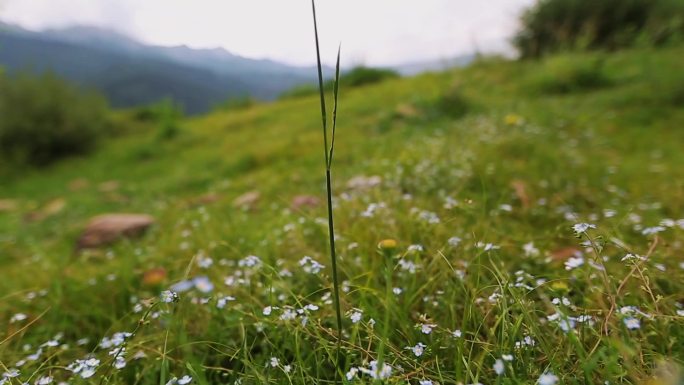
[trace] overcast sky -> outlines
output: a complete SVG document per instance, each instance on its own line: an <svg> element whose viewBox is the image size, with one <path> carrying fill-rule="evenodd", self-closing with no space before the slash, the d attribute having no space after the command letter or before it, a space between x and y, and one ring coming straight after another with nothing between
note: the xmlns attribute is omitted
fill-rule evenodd
<svg viewBox="0 0 684 385"><path fill-rule="evenodd" d="M311 10L310 0L12 0L0 0L0 20L36 30L78 24L94 25L114 29L148 43L163 45L186 45L196 48L222 47L236 54L254 58L270 58L292 64L308 65L314 63ZM338 42L342 42L344 63L351 64L386 65L417 61L443 59L475 51L476 47L482 51L501 51L506 49L508 39L516 28L517 18L523 8L532 4L533 0L317 0L319 24L324 61L333 63Z"/></svg>

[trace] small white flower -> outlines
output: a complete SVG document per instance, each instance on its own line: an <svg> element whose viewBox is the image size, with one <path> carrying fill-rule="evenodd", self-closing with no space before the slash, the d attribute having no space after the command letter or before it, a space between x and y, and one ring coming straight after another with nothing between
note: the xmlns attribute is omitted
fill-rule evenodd
<svg viewBox="0 0 684 385"><path fill-rule="evenodd" d="M4 373L3 376L5 378L15 378L19 376L20 374L19 370L15 369L10 369L10 370Z"/></svg>
<svg viewBox="0 0 684 385"><path fill-rule="evenodd" d="M27 319L27 315L26 315L22 313L16 313L10 318L9 322L12 323L19 322L24 320Z"/></svg>
<svg viewBox="0 0 684 385"><path fill-rule="evenodd" d="M581 266L584 264L584 258L580 256L576 257L571 257L565 262L565 266L566 270L571 270Z"/></svg>
<svg viewBox="0 0 684 385"><path fill-rule="evenodd" d="M632 261L630 260L639 261L645 261L646 259L647 258L634 254L628 253L620 260L623 261Z"/></svg>
<svg viewBox="0 0 684 385"><path fill-rule="evenodd" d="M355 367L352 367L345 375L347 380L350 381L356 377L359 371L359 369Z"/></svg>
<svg viewBox="0 0 684 385"><path fill-rule="evenodd" d="M424 334L431 334L432 331L434 327L438 326L434 324L421 324L421 332Z"/></svg>
<svg viewBox="0 0 684 385"><path fill-rule="evenodd" d="M45 376L40 378L34 383L37 385L47 385L53 382L53 378L50 376Z"/></svg>
<svg viewBox="0 0 684 385"><path fill-rule="evenodd" d="M189 375L184 375L183 377L177 380L177 384L180 385L184 385L188 384L192 381L192 377L188 376Z"/></svg>
<svg viewBox="0 0 684 385"><path fill-rule="evenodd" d="M461 330L457 329L455 330L451 333L454 338L460 338L462 337L462 333Z"/></svg>
<svg viewBox="0 0 684 385"><path fill-rule="evenodd" d="M196 289L203 293L207 293L211 292L214 288L214 284L210 281L208 277L204 276L200 276L193 279L193 282Z"/></svg>
<svg viewBox="0 0 684 385"><path fill-rule="evenodd" d="M353 311L355 312L351 313L350 318L352 322L353 323L357 323L361 320L362 316L362 312L358 311Z"/></svg>
<svg viewBox="0 0 684 385"><path fill-rule="evenodd" d="M531 337L530 336L526 336L521 340L516 342L515 345L516 348L521 348L525 346L534 346L536 345L536 341Z"/></svg>
<svg viewBox="0 0 684 385"><path fill-rule="evenodd" d="M573 230L576 234L576 235L580 235L584 233L586 233L587 230L592 229L596 229L596 225L587 223L578 223L572 226Z"/></svg>
<svg viewBox="0 0 684 385"><path fill-rule="evenodd" d="M263 308L262 314L267 316L271 314L273 309L272 306L268 306Z"/></svg>
<svg viewBox="0 0 684 385"><path fill-rule="evenodd" d="M416 357L420 357L424 352L424 348L427 346L420 342L418 343L412 347L407 347L407 349L410 349Z"/></svg>
<svg viewBox="0 0 684 385"><path fill-rule="evenodd" d="M492 243L485 243L480 241L476 243L476 247L484 249L484 251L488 251L500 249L500 246L496 245Z"/></svg>
<svg viewBox="0 0 684 385"><path fill-rule="evenodd" d="M238 266L241 267L258 267L261 265L261 261L259 257L252 255L250 255L238 261Z"/></svg>
<svg viewBox="0 0 684 385"><path fill-rule="evenodd" d="M497 375L502 375L504 372L505 368L503 360L499 359L497 359L494 364L493 367L494 370Z"/></svg>
<svg viewBox="0 0 684 385"><path fill-rule="evenodd" d="M297 317L297 313L292 309L288 307L287 309L286 307L280 317L281 320L285 321L289 321L293 320Z"/></svg>
<svg viewBox="0 0 684 385"><path fill-rule="evenodd" d="M278 366L279 364L279 359L275 357L271 357L270 360L270 366L274 368Z"/></svg>
<svg viewBox="0 0 684 385"><path fill-rule="evenodd" d="M396 288L392 288L394 289L392 290L395 295L399 295L401 294L403 290L401 288L395 287Z"/></svg>
<svg viewBox="0 0 684 385"><path fill-rule="evenodd" d="M304 271L311 274L318 274L325 266L321 264L320 263L309 256L304 256L299 262L300 266L302 266Z"/></svg>
<svg viewBox="0 0 684 385"><path fill-rule="evenodd" d="M624 323L627 328L631 330L639 329L640 327L640 323L639 319L632 317L628 317L623 320Z"/></svg>
<svg viewBox="0 0 684 385"><path fill-rule="evenodd" d="M513 361L514 358L513 355L507 354L503 354L502 357L503 360L506 361L510 362Z"/></svg>
<svg viewBox="0 0 684 385"><path fill-rule="evenodd" d="M219 298L217 301L217 308L222 309L226 306L227 302L236 300L235 299L235 298L231 296L226 296Z"/></svg>
<svg viewBox="0 0 684 385"><path fill-rule="evenodd" d="M538 380L538 385L554 385L558 382L558 377L552 373L548 372L541 375Z"/></svg>
<svg viewBox="0 0 684 385"><path fill-rule="evenodd" d="M199 267L205 269L210 268L213 264L213 259L201 253L196 257L196 262L198 266Z"/></svg>
<svg viewBox="0 0 684 385"><path fill-rule="evenodd" d="M424 247L422 245L416 244L412 244L414 245L410 245L407 249L407 252L411 253L412 252L420 253L420 252L424 251Z"/></svg>
<svg viewBox="0 0 684 385"><path fill-rule="evenodd" d="M179 300L178 294L176 292L168 290L164 290L166 291L161 292L160 297L161 301L165 303L169 303L176 302Z"/></svg>
<svg viewBox="0 0 684 385"><path fill-rule="evenodd" d="M378 368L378 363L375 359L369 363L369 368L359 368L359 372L360 371L368 375L374 379L386 379L390 377L392 372L392 367L386 363L383 363L382 368Z"/></svg>
<svg viewBox="0 0 684 385"><path fill-rule="evenodd" d="M419 385L433 385L433 382L430 380L419 380Z"/></svg>
<svg viewBox="0 0 684 385"><path fill-rule="evenodd" d="M125 367L126 366L126 362L124 357L122 356L117 356L115 361L114 365L116 369L121 369Z"/></svg>
<svg viewBox="0 0 684 385"><path fill-rule="evenodd" d="M655 227L651 227L645 228L641 231L642 235L651 235L656 234L662 232L666 230L666 228L662 226L653 226Z"/></svg>
<svg viewBox="0 0 684 385"><path fill-rule="evenodd" d="M292 369L292 366L290 365L287 365L283 366L283 372L286 373L290 373Z"/></svg>
<svg viewBox="0 0 684 385"><path fill-rule="evenodd" d="M530 242L523 245L523 250L526 256L531 257L539 255L539 250L535 247L533 242Z"/></svg>
<svg viewBox="0 0 684 385"><path fill-rule="evenodd" d="M454 237L449 238L447 242L452 247L456 247L461 243L462 239L456 236L452 236Z"/></svg>
<svg viewBox="0 0 684 385"><path fill-rule="evenodd" d="M684 310L678 310L677 309L676 314L679 316L684 317Z"/></svg>

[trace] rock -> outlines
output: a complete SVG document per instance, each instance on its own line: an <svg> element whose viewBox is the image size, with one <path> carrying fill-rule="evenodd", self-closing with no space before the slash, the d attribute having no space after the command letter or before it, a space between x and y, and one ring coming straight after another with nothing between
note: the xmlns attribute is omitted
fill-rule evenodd
<svg viewBox="0 0 684 385"><path fill-rule="evenodd" d="M109 244L121 238L128 238L140 236L155 222L154 218L148 215L140 214L107 214L93 217L89 222L84 231L78 240L77 245L78 249L96 248L105 245Z"/></svg>
<svg viewBox="0 0 684 385"><path fill-rule="evenodd" d="M321 201L318 197L310 195L298 195L292 198L291 204L291 208L294 210L305 208L317 207Z"/></svg>
<svg viewBox="0 0 684 385"><path fill-rule="evenodd" d="M232 204L236 207L246 208L249 209L253 208L260 199L261 195L259 191L253 190L241 195L234 200Z"/></svg>
<svg viewBox="0 0 684 385"><path fill-rule="evenodd" d="M350 179L347 183L347 187L354 190L360 190L369 189L378 186L382 182L382 178L376 175L374 176L367 176L359 175L361 176L356 176Z"/></svg>

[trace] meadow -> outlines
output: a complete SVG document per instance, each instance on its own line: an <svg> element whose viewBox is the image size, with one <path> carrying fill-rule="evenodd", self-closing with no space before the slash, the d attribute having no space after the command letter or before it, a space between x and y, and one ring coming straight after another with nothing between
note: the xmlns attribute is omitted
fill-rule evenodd
<svg viewBox="0 0 684 385"><path fill-rule="evenodd" d="M2 169L0 188L0 384L326 384L337 380L352 384L674 384L682 380L684 353L684 46L637 48L612 53L569 53L529 62L483 57L468 67L340 90L332 185L343 324L341 369L335 370L336 331L325 203L325 169L322 161L319 101L315 94L241 106L179 121L174 136L164 135L156 123L138 119L130 110L113 113L120 133L91 155L71 158L42 169ZM90 217L107 212L146 213L157 222L141 239L124 239L104 248L76 252L75 242Z"/></svg>

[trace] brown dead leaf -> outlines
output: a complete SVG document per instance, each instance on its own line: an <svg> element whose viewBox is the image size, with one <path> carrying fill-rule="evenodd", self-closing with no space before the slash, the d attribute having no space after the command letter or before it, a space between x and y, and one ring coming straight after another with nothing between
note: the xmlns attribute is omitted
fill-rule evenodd
<svg viewBox="0 0 684 385"><path fill-rule="evenodd" d="M525 182L521 180L513 180L510 184L514 191L517 197L521 202L524 209L529 209L530 205L530 200L529 196L527 192L527 186Z"/></svg>

